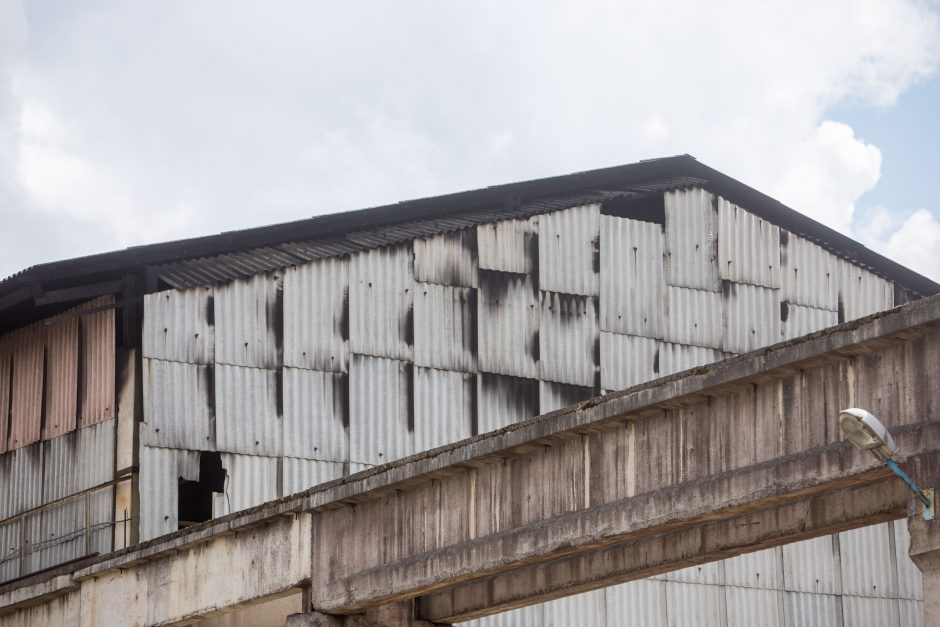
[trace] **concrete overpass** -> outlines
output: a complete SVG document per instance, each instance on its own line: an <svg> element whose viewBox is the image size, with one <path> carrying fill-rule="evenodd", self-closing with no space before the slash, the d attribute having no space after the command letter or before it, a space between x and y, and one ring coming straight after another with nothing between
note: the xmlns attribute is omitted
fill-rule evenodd
<svg viewBox="0 0 940 627"><path fill-rule="evenodd" d="M926 625L940 625L940 523L920 521L917 505L904 486L872 458L843 441L835 420L841 407L865 406L888 423L915 479L927 486L940 486L940 299L934 297L816 334L643 385L367 471L121 551L37 574L0 587L0 625L194 624L228 612L303 592L302 613L291 617L290 625L398 625L455 622L805 538L909 516L913 558L924 571Z"/></svg>

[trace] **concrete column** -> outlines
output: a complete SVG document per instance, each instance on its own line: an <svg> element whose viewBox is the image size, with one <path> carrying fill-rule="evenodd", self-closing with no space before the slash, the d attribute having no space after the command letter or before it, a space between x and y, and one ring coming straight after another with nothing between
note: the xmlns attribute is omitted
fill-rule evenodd
<svg viewBox="0 0 940 627"><path fill-rule="evenodd" d="M388 605L368 610L364 615L351 615L347 616L331 615L314 611L309 613L295 614L288 616L286 627L440 627L445 624L425 621L414 618L414 606L413 601L401 604Z"/></svg>
<svg viewBox="0 0 940 627"><path fill-rule="evenodd" d="M911 537L909 555L922 572L924 593L924 627L940 627L940 519L925 521L923 517L923 505L911 495L908 502L908 526ZM931 456L930 458L917 460L911 469L913 478L924 488L940 486L940 456ZM940 495L940 490L935 490L935 494Z"/></svg>

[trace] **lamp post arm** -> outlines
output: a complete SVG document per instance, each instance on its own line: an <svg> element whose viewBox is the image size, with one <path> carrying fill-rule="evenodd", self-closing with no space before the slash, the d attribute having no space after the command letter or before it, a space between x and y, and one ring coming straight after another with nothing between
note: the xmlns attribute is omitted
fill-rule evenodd
<svg viewBox="0 0 940 627"><path fill-rule="evenodd" d="M910 478L893 459L889 458L885 463L911 490L924 505L926 509L930 509L931 505L931 500Z"/></svg>

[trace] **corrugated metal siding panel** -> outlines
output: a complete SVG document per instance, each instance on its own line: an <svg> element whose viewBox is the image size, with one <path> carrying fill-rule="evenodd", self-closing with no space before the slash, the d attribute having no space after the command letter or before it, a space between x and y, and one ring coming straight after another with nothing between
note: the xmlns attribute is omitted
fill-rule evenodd
<svg viewBox="0 0 940 627"><path fill-rule="evenodd" d="M604 330L647 337L662 338L664 330L663 320L664 316L663 237L662 229L658 224L625 219L604 215L601 219L600 250L600 327Z"/></svg>
<svg viewBox="0 0 940 627"><path fill-rule="evenodd" d="M696 346L691 346L657 341L656 345L658 353L659 371L657 376L662 377L700 366L717 362L730 356L715 349Z"/></svg>
<svg viewBox="0 0 940 627"><path fill-rule="evenodd" d="M0 338L0 426L0 453L7 452L7 431L6 426L10 404L12 357L12 349L10 339L8 335L2 335Z"/></svg>
<svg viewBox="0 0 940 627"><path fill-rule="evenodd" d="M225 511L221 512L213 512L214 517L243 510L278 498L278 458L222 453L222 465L226 472L225 489L224 496L218 499L224 502Z"/></svg>
<svg viewBox="0 0 940 627"><path fill-rule="evenodd" d="M364 471L374 467L374 464L369 464L353 462L349 462L349 470L348 474L354 474L358 472Z"/></svg>
<svg viewBox="0 0 940 627"><path fill-rule="evenodd" d="M80 319L82 338L81 342L82 354L81 380L82 400L80 409L79 426L84 427L110 419L114 416L115 394L115 361L116 357L115 310L111 308L94 314L83 315ZM115 304L113 294L97 298L82 305L79 309L93 309Z"/></svg>
<svg viewBox="0 0 940 627"><path fill-rule="evenodd" d="M598 345L599 339L596 298L546 292L540 292L539 342L539 357L540 379L585 386L594 386L599 365Z"/></svg>
<svg viewBox="0 0 940 627"><path fill-rule="evenodd" d="M290 368L284 368L284 455L290 457L333 461L341 463L349 459L349 442L346 376L342 374Z"/></svg>
<svg viewBox="0 0 940 627"><path fill-rule="evenodd" d="M16 449L38 441L40 437L40 426L42 402L44 348L44 325L32 325L18 330L10 334L11 346L13 354L12 428L8 437L8 449Z"/></svg>
<svg viewBox="0 0 940 627"><path fill-rule="evenodd" d="M542 215L538 219L538 266L539 288L548 291L594 296L598 295L598 278L595 262L600 224L600 204L591 204Z"/></svg>
<svg viewBox="0 0 940 627"><path fill-rule="evenodd" d="M723 334L722 321L722 302L720 293L704 290L667 286L665 293L665 321L663 338L666 342L716 348L720 348Z"/></svg>
<svg viewBox="0 0 940 627"><path fill-rule="evenodd" d="M881 597L896 597L896 587L890 566L892 562L892 548L890 535L894 533L889 522L839 533L839 538L843 588L843 594L860 596Z"/></svg>
<svg viewBox="0 0 940 627"><path fill-rule="evenodd" d="M717 203L710 193L702 189L673 190L664 194L665 210L665 255L666 261L665 278L667 283L674 286L714 291L720 290L717 261L718 223Z"/></svg>
<svg viewBox="0 0 940 627"><path fill-rule="evenodd" d="M56 505L42 511L40 544L33 548L38 550L38 568L48 568L86 555L109 553L113 548L113 488L106 488ZM86 519L88 523L88 533L86 538Z"/></svg>
<svg viewBox="0 0 940 627"><path fill-rule="evenodd" d="M785 592L785 624L789 627L815 627L840 625L842 616L840 597L834 595L797 592Z"/></svg>
<svg viewBox="0 0 940 627"><path fill-rule="evenodd" d="M42 502L48 502L95 487L109 481L114 477L115 437L115 423L113 419L50 440L45 443L42 490Z"/></svg>
<svg viewBox="0 0 940 627"><path fill-rule="evenodd" d="M22 524L20 518L5 524L0 524L0 583L18 577L20 568L19 555L21 539L20 525Z"/></svg>
<svg viewBox="0 0 940 627"><path fill-rule="evenodd" d="M665 582L650 580L639 580L623 584L609 587L605 589L607 610L606 621L607 627L662 627L667 622L666 609Z"/></svg>
<svg viewBox="0 0 940 627"><path fill-rule="evenodd" d="M550 601L544 604L544 626L549 627L569 627L575 625L604 625L606 621L606 598L604 590L600 589Z"/></svg>
<svg viewBox="0 0 940 627"><path fill-rule="evenodd" d="M722 561L716 561L689 567L678 570L665 573L662 577L664 580L685 583L717 585L725 584L724 565Z"/></svg>
<svg viewBox="0 0 940 627"><path fill-rule="evenodd" d="M414 240L414 266L415 280L426 282L459 287L477 287L477 255L476 232L473 228L452 234L440 235L428 238L419 238Z"/></svg>
<svg viewBox="0 0 940 627"><path fill-rule="evenodd" d="M536 293L530 277L526 276L488 272L480 274L478 336L479 351L478 358L479 369L483 371L529 378L537 378L539 373L538 360L538 331L539 313Z"/></svg>
<svg viewBox="0 0 940 627"><path fill-rule="evenodd" d="M221 364L273 369L280 365L280 333L283 322L280 299L281 280L279 275L259 274L215 288L213 310L215 329L215 361Z"/></svg>
<svg viewBox="0 0 940 627"><path fill-rule="evenodd" d="M427 367L468 372L476 371L477 329L476 322L477 290L426 283L417 283L414 306L414 322L416 331L414 341L414 356L416 365Z"/></svg>
<svg viewBox="0 0 940 627"><path fill-rule="evenodd" d="M601 375L601 387L608 391L622 390L656 378L658 374L655 369L657 358L657 343L655 339L611 333L602 331L600 335Z"/></svg>
<svg viewBox="0 0 940 627"><path fill-rule="evenodd" d="M687 627L691 625L698 627L723 627L721 608L725 591L719 586L671 582L666 582L667 612L667 623L669 627Z"/></svg>
<svg viewBox="0 0 940 627"><path fill-rule="evenodd" d="M780 288L780 228L719 197L718 206L719 222L718 245L719 277L724 280L773 288Z"/></svg>
<svg viewBox="0 0 940 627"><path fill-rule="evenodd" d="M924 627L924 605L923 601L916 601L902 599L898 601L899 609L899 625L902 627Z"/></svg>
<svg viewBox="0 0 940 627"><path fill-rule="evenodd" d="M835 557L832 536L825 536L799 542L782 545L785 589L790 591L834 594L842 592L837 580L839 565Z"/></svg>
<svg viewBox="0 0 940 627"><path fill-rule="evenodd" d="M722 349L728 352L743 353L773 344L780 341L780 312L779 291L758 286L724 282L723 287L723 338Z"/></svg>
<svg viewBox="0 0 940 627"><path fill-rule="evenodd" d="M34 443L8 453L12 458L9 476L10 481L6 490L8 497L8 510L10 516L38 506L42 503L42 475L44 446L40 443Z"/></svg>
<svg viewBox="0 0 940 627"><path fill-rule="evenodd" d="M43 438L48 439L73 431L76 427L79 347L78 337L79 319L74 317L55 321L46 327L45 338L46 362L45 406L46 414Z"/></svg>
<svg viewBox="0 0 940 627"><path fill-rule="evenodd" d="M348 310L349 264L348 258L330 258L287 269L284 276L284 364L288 366L335 372L346 372L348 368Z"/></svg>
<svg viewBox="0 0 940 627"><path fill-rule="evenodd" d="M144 420L140 426L140 441L146 445L195 450L214 450L216 446L214 404L214 368L210 366L143 358L143 400Z"/></svg>
<svg viewBox="0 0 940 627"><path fill-rule="evenodd" d="M171 290L145 295L144 300L144 313L142 334L143 356L166 360L202 364L212 364L215 356L215 334L212 322L214 315L213 290L209 287L200 287L184 290Z"/></svg>
<svg viewBox="0 0 940 627"><path fill-rule="evenodd" d="M476 387L476 375L472 374L420 368L414 368L415 451L423 451L467 438L473 434Z"/></svg>
<svg viewBox="0 0 940 627"><path fill-rule="evenodd" d="M545 617L544 605L533 605L459 624L466 627L532 627L544 625Z"/></svg>
<svg viewBox="0 0 940 627"><path fill-rule="evenodd" d="M782 565L780 557L780 549L777 547L740 555L723 561L725 576L725 583L730 586L767 589L783 589L782 572Z"/></svg>
<svg viewBox="0 0 940 627"><path fill-rule="evenodd" d="M894 292L892 284L864 269L844 260L839 260L839 298L844 310L844 321L849 321L892 308L894 304Z"/></svg>
<svg viewBox="0 0 940 627"><path fill-rule="evenodd" d="M821 309L838 310L839 265L839 259L819 246L796 235L783 231L783 242L781 246L782 290L783 299L792 303Z"/></svg>
<svg viewBox="0 0 940 627"><path fill-rule="evenodd" d="M923 577L921 571L911 559L908 553L910 546L910 536L906 520L899 520L892 523L895 540L895 550L898 579L898 596L903 599L910 599L923 600Z"/></svg>
<svg viewBox="0 0 940 627"><path fill-rule="evenodd" d="M12 495L13 465L13 454L0 455L0 485L4 488L0 493L0 520L7 518L13 514L12 508L13 504L11 499ZM1 559L3 554L0 554Z"/></svg>
<svg viewBox="0 0 940 627"><path fill-rule="evenodd" d="M539 414L539 380L528 379L481 373L478 378L478 433L486 433L535 416Z"/></svg>
<svg viewBox="0 0 940 627"><path fill-rule="evenodd" d="M140 499L140 522L139 533L141 542L178 530L178 493L179 479L198 480L199 460L199 452L145 446L141 445L140 452L139 493L147 497Z"/></svg>
<svg viewBox="0 0 940 627"><path fill-rule="evenodd" d="M219 364L215 368L215 389L216 411L215 430L216 444L219 451L276 457L282 454L282 428L278 402L280 373L278 371Z"/></svg>
<svg viewBox="0 0 940 627"><path fill-rule="evenodd" d="M415 282L413 275L412 251L410 246L397 246L377 249L355 254L351 257L349 303L350 331L349 346L351 351L359 354L408 360L412 359L412 346L413 328L412 311Z"/></svg>
<svg viewBox="0 0 940 627"><path fill-rule="evenodd" d="M899 627L898 616L898 605L896 600L853 596L842 596L844 627Z"/></svg>
<svg viewBox="0 0 940 627"><path fill-rule="evenodd" d="M782 305L781 316L786 311L786 319L781 322L782 339L793 339L838 324L838 312L793 304L787 303Z"/></svg>
<svg viewBox="0 0 940 627"><path fill-rule="evenodd" d="M727 586L725 590L727 615L726 627L784 627L783 592L776 590L752 589Z"/></svg>
<svg viewBox="0 0 940 627"><path fill-rule="evenodd" d="M414 453L414 422L411 391L412 365L396 360L352 354L350 366L350 460L361 463L382 464Z"/></svg>
<svg viewBox="0 0 940 627"><path fill-rule="evenodd" d="M489 270L522 274L532 273L537 259L533 253L537 230L537 218L523 220L507 220L476 226L479 261L479 268Z"/></svg>
<svg viewBox="0 0 940 627"><path fill-rule="evenodd" d="M594 388L552 382L539 381L539 414L543 414L570 406L600 395Z"/></svg>
<svg viewBox="0 0 940 627"><path fill-rule="evenodd" d="M283 487L282 491L284 496L296 493L343 476L344 462L301 459L284 457L282 477Z"/></svg>

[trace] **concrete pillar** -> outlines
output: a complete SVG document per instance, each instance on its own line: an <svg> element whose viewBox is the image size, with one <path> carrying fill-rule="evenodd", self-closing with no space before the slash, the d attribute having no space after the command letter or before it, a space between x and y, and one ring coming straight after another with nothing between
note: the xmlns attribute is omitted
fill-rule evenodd
<svg viewBox="0 0 940 627"><path fill-rule="evenodd" d="M388 605L368 610L365 614L344 616L332 615L314 611L307 613L289 615L285 627L439 627L445 624L425 621L414 618L414 606L413 601L401 604Z"/></svg>
<svg viewBox="0 0 940 627"><path fill-rule="evenodd" d="M922 504L911 495L908 502L908 526L911 537L909 555L923 573L924 611L924 627L940 627L940 518L929 521L924 520ZM940 456L930 456L929 458L917 460L910 469L911 475L921 488L940 487ZM934 489L934 495L940 494L940 490ZM940 510L936 505L935 511Z"/></svg>

